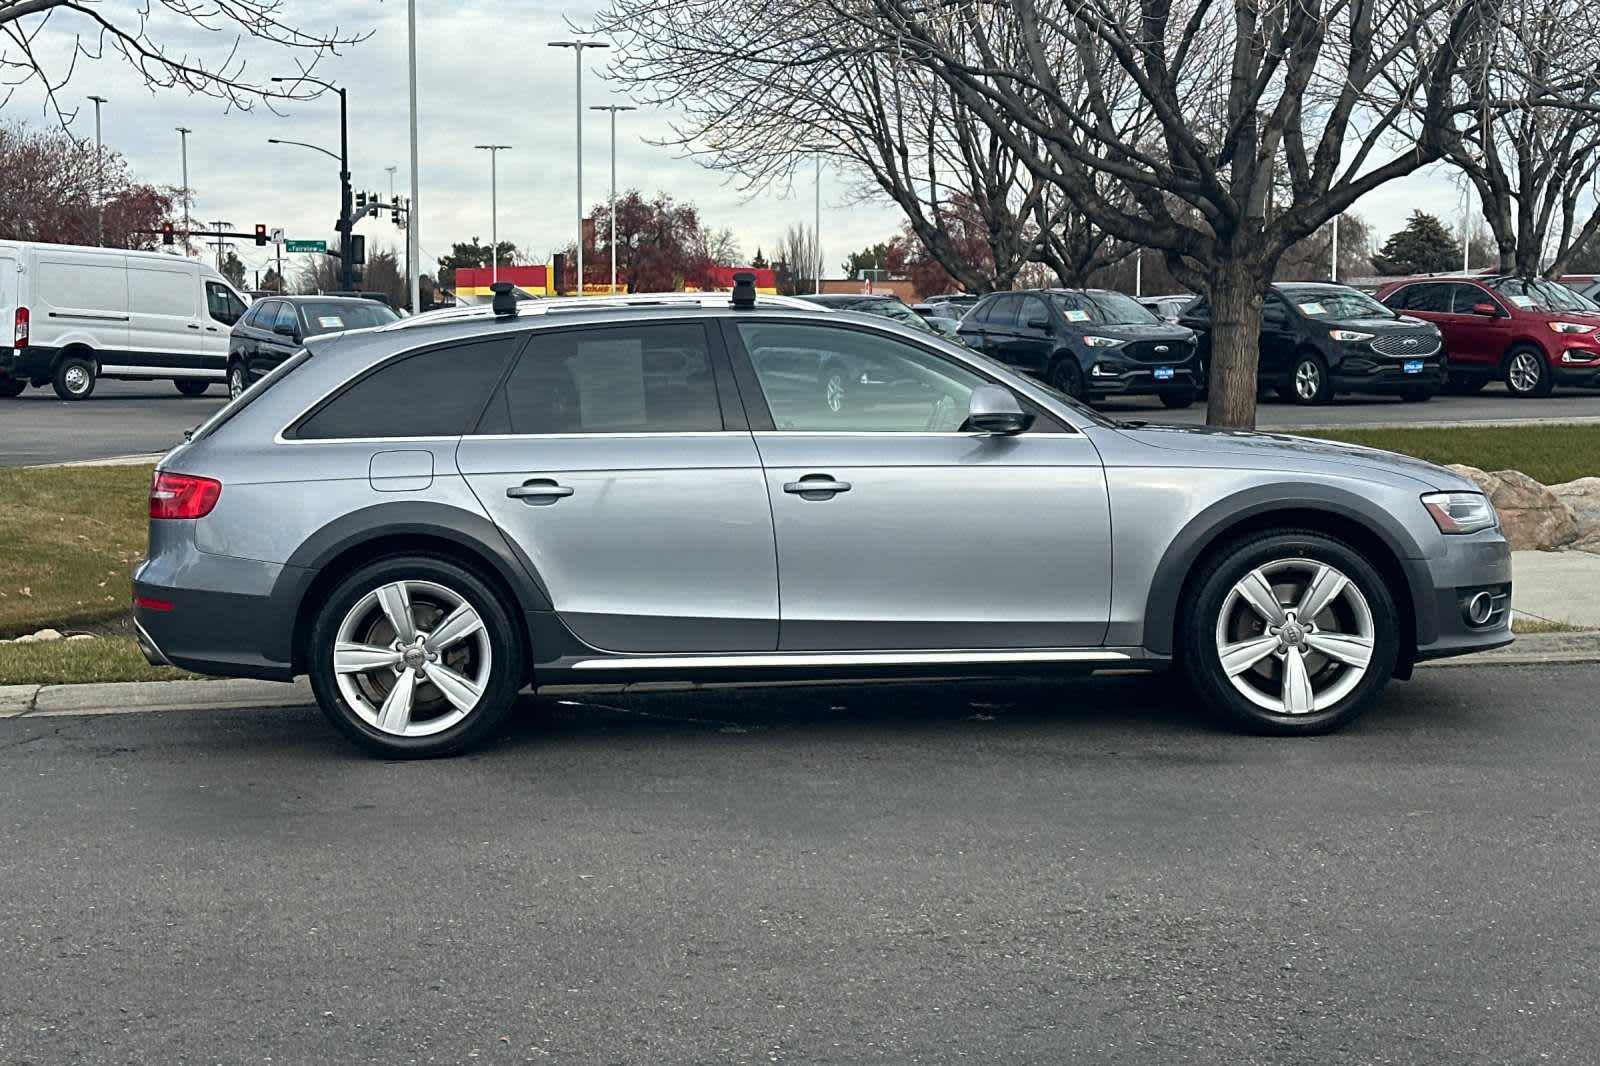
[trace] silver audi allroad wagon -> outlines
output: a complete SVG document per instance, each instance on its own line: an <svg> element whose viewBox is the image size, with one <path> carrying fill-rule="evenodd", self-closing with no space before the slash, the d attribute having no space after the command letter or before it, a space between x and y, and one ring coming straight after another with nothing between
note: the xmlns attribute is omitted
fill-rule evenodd
<svg viewBox="0 0 1600 1066"><path fill-rule="evenodd" d="M381 754L408 756L458 753L491 735L525 686L629 681L1004 675L1179 666L1209 710L1245 730L1284 734L1321 733L1350 721L1416 662L1509 643L1511 559L1492 507L1470 482L1434 465L1377 451L1284 436L1120 424L964 348L884 319L760 296L741 278L733 293L515 302L427 314L377 328L315 337L163 458L151 483L149 553L135 575L135 616L147 657L202 673L286 680L307 674L326 716L351 739Z"/></svg>

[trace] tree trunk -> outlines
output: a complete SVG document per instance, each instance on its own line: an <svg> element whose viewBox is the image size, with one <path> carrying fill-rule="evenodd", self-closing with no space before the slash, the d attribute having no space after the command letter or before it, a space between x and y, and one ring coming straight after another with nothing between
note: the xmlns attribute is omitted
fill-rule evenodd
<svg viewBox="0 0 1600 1066"><path fill-rule="evenodd" d="M1261 318L1265 277L1246 262L1218 259L1210 276L1211 346L1207 425L1252 430L1255 426Z"/></svg>

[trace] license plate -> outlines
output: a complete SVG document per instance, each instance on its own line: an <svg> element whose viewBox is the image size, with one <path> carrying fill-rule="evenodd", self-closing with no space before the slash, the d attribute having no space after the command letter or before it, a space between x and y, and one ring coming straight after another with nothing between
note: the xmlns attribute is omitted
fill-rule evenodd
<svg viewBox="0 0 1600 1066"><path fill-rule="evenodd" d="M1159 367L1154 369L1153 375L1156 381L1171 380L1174 376L1174 369L1169 367Z"/></svg>
<svg viewBox="0 0 1600 1066"><path fill-rule="evenodd" d="M1424 367L1424 362L1420 359L1413 359L1404 361L1402 369L1404 373L1409 374L1420 373Z"/></svg>

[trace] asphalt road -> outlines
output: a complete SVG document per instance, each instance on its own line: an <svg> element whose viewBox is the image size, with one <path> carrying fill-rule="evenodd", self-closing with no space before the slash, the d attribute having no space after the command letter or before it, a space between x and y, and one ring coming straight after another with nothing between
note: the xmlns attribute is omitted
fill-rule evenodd
<svg viewBox="0 0 1600 1066"><path fill-rule="evenodd" d="M0 466L20 466L159 453L181 441L183 431L199 424L225 402L220 382L201 398L181 397L170 382L100 382L90 400L73 403L58 401L50 389L30 389L14 400L0 399ZM1308 426L1397 424L1466 421L1541 419L1549 420L1600 419L1600 391L1562 390L1541 401L1517 401L1496 384L1475 397L1439 397L1425 404L1409 404L1385 397L1341 397L1339 404L1325 407L1300 407L1275 400L1263 401L1258 422L1262 429L1291 429ZM1204 403L1183 411L1168 411L1153 397L1110 400L1101 407L1109 416L1181 424L1204 424Z"/></svg>
<svg viewBox="0 0 1600 1066"><path fill-rule="evenodd" d="M487 751L452 761L389 764L353 755L310 709L5 720L0 737L0 1062L21 1063L589 1062L1559 1063L1592 1061L1600 1036L1594 984L1600 969L1600 781L1599 666L1426 669L1353 729L1331 738L1281 741L1218 733L1194 720L1187 698L1158 679L714 691L531 703L511 734Z"/></svg>

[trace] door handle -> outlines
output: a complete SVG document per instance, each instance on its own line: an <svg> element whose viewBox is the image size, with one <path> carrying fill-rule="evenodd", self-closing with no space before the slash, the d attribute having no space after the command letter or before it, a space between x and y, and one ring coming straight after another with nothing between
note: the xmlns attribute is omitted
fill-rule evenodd
<svg viewBox="0 0 1600 1066"><path fill-rule="evenodd" d="M185 327L192 330L199 330L200 326L198 324L190 323Z"/></svg>
<svg viewBox="0 0 1600 1066"><path fill-rule="evenodd" d="M540 505L553 503L560 499L574 494L574 488L561 485L551 479L531 479L518 486L514 486L506 489L506 497L514 499L521 499L532 504Z"/></svg>
<svg viewBox="0 0 1600 1066"><path fill-rule="evenodd" d="M797 481L788 482L783 485L783 490L787 493L800 495L806 498L812 498L813 494L819 498L830 497L835 494L851 490L851 483L836 480L825 474L807 474Z"/></svg>

